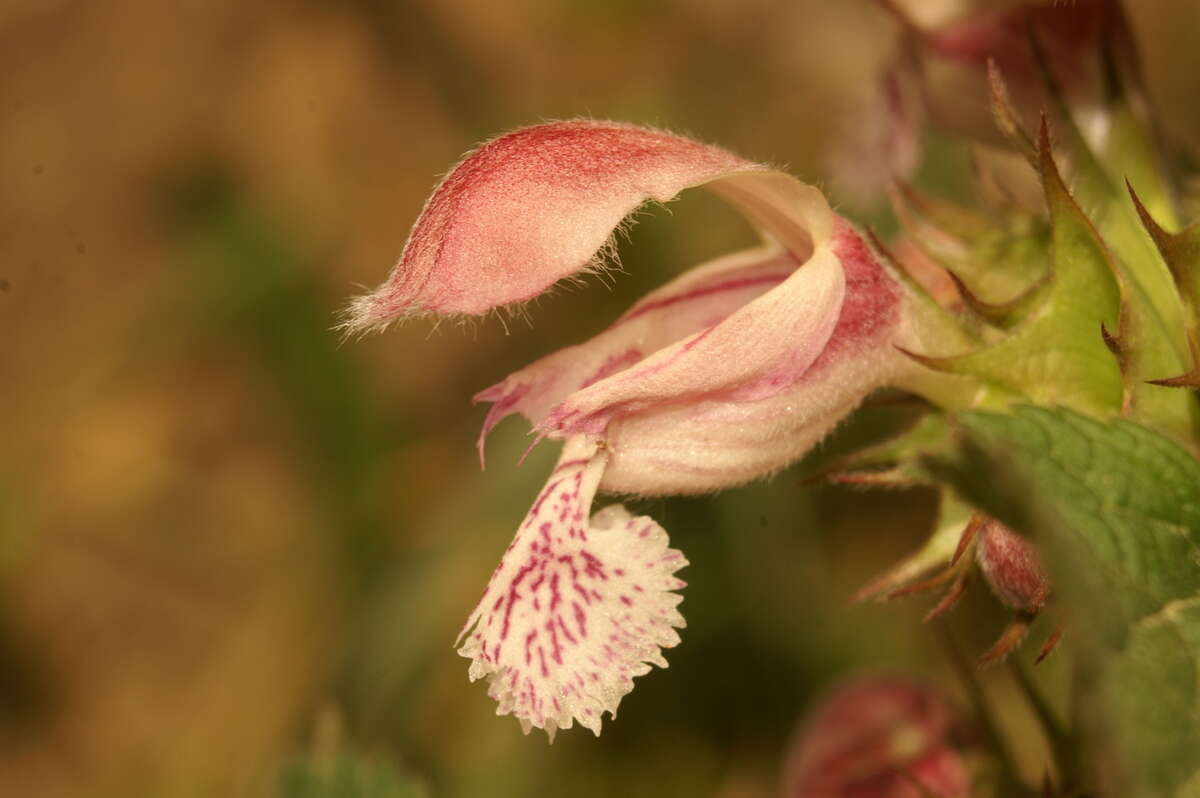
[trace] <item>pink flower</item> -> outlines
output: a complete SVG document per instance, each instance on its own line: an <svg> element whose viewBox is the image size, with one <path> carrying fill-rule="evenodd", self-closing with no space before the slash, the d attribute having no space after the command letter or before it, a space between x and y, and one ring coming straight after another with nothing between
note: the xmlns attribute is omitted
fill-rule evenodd
<svg viewBox="0 0 1200 798"><path fill-rule="evenodd" d="M615 505L589 516L595 491L661 495L712 491L767 475L801 457L869 392L917 368L892 346L906 334L905 297L859 233L831 210L817 189L723 150L662 132L623 124L574 121L540 125L498 137L469 154L436 188L410 235L400 261L380 289L354 302L347 327L361 332L416 314L479 314L536 297L562 278L597 268L622 220L648 199L666 203L684 188L703 185L731 203L763 234L763 245L700 265L645 297L598 336L543 358L475 396L491 404L479 441L481 457L486 433L508 414L524 414L540 438L565 440L562 457L522 525L463 630L460 653L472 659L471 679L487 676L500 711L550 733L578 722L595 731L651 663L666 667L660 649L678 643L680 581L672 574L686 563L658 524Z"/></svg>
<svg viewBox="0 0 1200 798"><path fill-rule="evenodd" d="M904 20L920 41L927 57L971 71L981 80L986 74L989 61L994 63L1013 89L1024 96L1032 110L1045 101L1045 85L1034 44L1040 48L1047 74L1068 96L1068 100L1098 104L1105 101L1106 82L1112 78L1105 73L1104 57L1120 58L1122 68L1129 68L1134 44L1118 0L1077 0L1070 3L1027 3L1000 10L983 10L937 28L924 31ZM953 98L942 96L939 100L951 102ZM896 5L885 2L895 12ZM975 96L986 97L986 91Z"/></svg>
<svg viewBox="0 0 1200 798"><path fill-rule="evenodd" d="M917 4L898 0L878 0L900 22L904 35L897 53L879 75L877 91L867 99L842 138L831 165L843 190L865 203L884 196L883 188L894 179L908 179L920 164L924 122L987 145L1008 146L989 101L989 64L993 65L1004 84L1019 124L1027 131L1036 131L1042 112L1056 113L1055 103L1047 90L1047 78L1053 81L1075 120L1093 144L1100 144L1108 132L1108 109L1118 75L1126 88L1140 92L1133 37L1118 0L1077 0L1067 3L1034 2L974 11L954 20L924 28L906 11ZM996 167L997 155L983 150L975 154Z"/></svg>
<svg viewBox="0 0 1200 798"><path fill-rule="evenodd" d="M953 720L950 709L939 695L918 684L903 679L875 677L857 680L833 690L810 714L791 745L785 769L784 794L788 798L962 798L968 794L970 780L963 758L948 742Z"/></svg>

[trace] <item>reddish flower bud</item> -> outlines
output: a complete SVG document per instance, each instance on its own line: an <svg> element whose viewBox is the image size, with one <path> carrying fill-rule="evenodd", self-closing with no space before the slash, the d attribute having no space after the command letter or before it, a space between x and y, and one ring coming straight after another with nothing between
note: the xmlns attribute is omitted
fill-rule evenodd
<svg viewBox="0 0 1200 798"><path fill-rule="evenodd" d="M999 600L1009 608L1025 612L1036 613L1044 607L1050 591L1050 582L1033 544L998 521L988 519L979 529L976 547L976 558L982 574Z"/></svg>
<svg viewBox="0 0 1200 798"><path fill-rule="evenodd" d="M900 678L866 678L838 687L811 713L792 744L786 768L784 795L790 798L913 798L966 796L970 778L960 754L946 742L952 723L952 711L939 695L920 685Z"/></svg>

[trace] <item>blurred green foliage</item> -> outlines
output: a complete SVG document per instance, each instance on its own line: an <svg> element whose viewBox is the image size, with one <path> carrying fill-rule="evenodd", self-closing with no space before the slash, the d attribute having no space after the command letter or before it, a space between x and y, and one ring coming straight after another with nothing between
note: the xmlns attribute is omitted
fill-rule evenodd
<svg viewBox="0 0 1200 798"><path fill-rule="evenodd" d="M1200 462L1172 441L1130 421L1104 424L1068 411L1023 407L1013 415L964 414L962 421L966 436L957 459L947 464L954 479L976 500L1002 518L1036 532L1053 556L1062 591L1072 607L1087 608L1072 627L1090 652L1083 671L1088 679L1079 719L1093 745L1104 745L1115 752L1098 758L1100 784L1130 796L1185 796L1193 794L1200 777L1200 720L1196 712L1200 664L1200 580L1195 561L1200 547Z"/></svg>

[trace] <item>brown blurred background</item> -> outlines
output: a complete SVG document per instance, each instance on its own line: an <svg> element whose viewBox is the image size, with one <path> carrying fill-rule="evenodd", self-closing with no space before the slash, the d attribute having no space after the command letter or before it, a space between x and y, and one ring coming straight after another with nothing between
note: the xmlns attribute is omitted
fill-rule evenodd
<svg viewBox="0 0 1200 798"><path fill-rule="evenodd" d="M564 291L537 304L532 327L489 321L468 329L413 323L361 342L342 343L331 329L348 297L383 279L434 180L469 146L499 131L545 119L587 115L663 125L778 164L839 194L828 156L850 129L896 34L871 2L556 0L265 0L261 2L0 0L0 794L18 796L322 795L311 773L354 773L369 795L524 796L775 795L780 754L808 699L840 675L861 667L896 668L951 682L934 634L918 626L923 603L846 608L852 589L921 540L935 508L922 492L869 495L799 486L797 472L715 498L640 502L690 558L683 610L690 624L668 670L643 677L598 741L581 729L563 733L553 747L495 711L450 645L555 456L547 444L516 469L526 430L513 420L495 432L485 475L472 448L483 413L468 397L536 356L596 332L635 297L689 265L749 239L739 222L706 197L688 197L635 228L615 287ZM1200 13L1194 0L1129 4L1155 95L1171 129L1186 137L1200 129L1194 81ZM985 597L973 596L951 621L967 647L983 648L1005 619ZM885 408L841 434L864 437L896 420ZM999 671L984 678L1001 700L1012 687ZM923 5L929 16L954 12L957 2ZM887 225L878 208L861 208L859 218ZM1044 678L1062 680L1066 665L1050 665Z"/></svg>

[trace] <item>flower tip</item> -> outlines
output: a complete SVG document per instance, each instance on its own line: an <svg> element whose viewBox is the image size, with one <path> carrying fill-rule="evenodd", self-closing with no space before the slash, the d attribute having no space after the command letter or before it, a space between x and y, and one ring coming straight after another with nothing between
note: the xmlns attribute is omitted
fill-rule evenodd
<svg viewBox="0 0 1200 798"><path fill-rule="evenodd" d="M375 292L354 297L341 313L337 329L343 333L347 338L359 338L374 332L381 332L387 328L394 319L381 312Z"/></svg>

